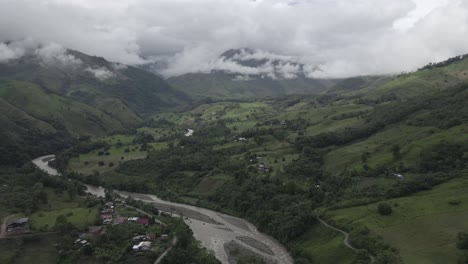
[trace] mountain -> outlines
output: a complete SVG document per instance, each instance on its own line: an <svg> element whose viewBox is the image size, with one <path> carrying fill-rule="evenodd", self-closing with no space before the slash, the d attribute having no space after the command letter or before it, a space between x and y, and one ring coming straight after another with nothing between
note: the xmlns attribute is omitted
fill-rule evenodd
<svg viewBox="0 0 468 264"><path fill-rule="evenodd" d="M317 94L322 92L333 86L339 80L323 79L316 79L308 77L306 73L306 66L296 61L294 57L279 55L251 49L244 48L242 49L232 49L221 54L217 61L213 62L214 66L212 71L204 73L189 73L174 77L168 78L167 81L175 88L186 93L195 98L203 98L209 97L217 99L243 99L262 98L296 94Z"/></svg>
<svg viewBox="0 0 468 264"><path fill-rule="evenodd" d="M87 55L78 51L68 50L55 46L43 46L26 52L23 56L6 61L0 61L0 120L3 127L0 132L2 147L7 147L11 151L17 146L23 146L31 153L44 153L52 143L46 139L59 138L64 141L81 136L97 136L109 134L118 131L125 131L136 127L145 116L163 111L170 111L184 108L191 103L189 98L182 92L175 90L161 78L138 68L108 61L102 58ZM40 144L46 142L45 146Z"/></svg>

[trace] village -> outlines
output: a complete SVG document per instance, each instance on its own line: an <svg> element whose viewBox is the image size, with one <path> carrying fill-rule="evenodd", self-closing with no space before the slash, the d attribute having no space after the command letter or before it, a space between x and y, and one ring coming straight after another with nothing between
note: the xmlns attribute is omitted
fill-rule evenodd
<svg viewBox="0 0 468 264"><path fill-rule="evenodd" d="M111 259L117 255L122 259L138 259L138 263L153 263L155 259L160 261L175 243L177 239L164 222L155 218L166 218L171 221L169 214L161 213L155 208L150 212L146 212L127 203L135 204L134 201L123 200L119 198L97 198L88 194L86 199L95 199L98 203L99 212L94 225L72 227L66 223L58 228L54 227L53 232L42 232L31 227L31 218L23 217L16 219L10 219L1 226L0 238L11 239L20 239L24 237L44 236L57 234L62 237L63 242L56 246L57 253L64 258L73 257L75 261L86 263L92 258L105 259ZM95 254L100 251L107 252L108 248L114 250L114 254L103 255Z"/></svg>

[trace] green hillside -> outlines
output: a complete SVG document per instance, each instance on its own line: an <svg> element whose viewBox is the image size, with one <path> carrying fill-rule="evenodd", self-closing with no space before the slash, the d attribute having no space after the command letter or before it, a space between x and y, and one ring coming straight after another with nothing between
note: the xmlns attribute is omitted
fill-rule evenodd
<svg viewBox="0 0 468 264"><path fill-rule="evenodd" d="M134 67L110 62L100 57L91 56L72 50L66 50L64 54L73 58L74 63L65 64L60 61L45 62L40 58L30 55L5 63L0 63L0 78L26 81L34 83L51 92L77 100L83 103L97 107L109 113L115 110L111 107L118 103L120 109L142 115L165 110L183 108L190 102L187 96L181 92L173 89L163 80L155 75ZM111 97L114 105L108 103ZM100 75L93 75L93 71Z"/></svg>
<svg viewBox="0 0 468 264"><path fill-rule="evenodd" d="M236 75L222 72L214 72L210 73L191 73L169 78L167 81L175 88L195 98L230 99L247 99L273 97L296 94L318 94L324 91L335 83L335 80L320 80L301 77L290 79L282 79L274 80L268 77L264 78L256 77L250 80L235 80Z"/></svg>
<svg viewBox="0 0 468 264"><path fill-rule="evenodd" d="M439 89L412 87L417 83L425 87L425 83L444 82L445 75L438 74L445 71L451 74L465 65L465 60L458 60L439 67L427 68L414 73L395 77L357 77L341 81L321 95L295 96L240 102L227 101L204 104L189 111L178 113L161 113L152 115L134 135L119 135L103 141L111 145L108 156L98 156L100 149L82 152L70 161L67 169L89 175L115 188L139 192L155 193L168 199L215 209L246 218L257 224L259 229L272 235L290 248L298 263L354 263L367 262L371 253L378 263L424 263L435 256L431 249L440 253L442 259L457 260L462 255L455 246L457 233L467 228L462 224L464 197L454 195L468 166L468 88L462 77ZM353 252L342 245L342 235L316 222L314 217L323 211L330 222L351 232L351 242L363 251ZM384 200L393 207L394 213L390 216L381 216L376 213L375 205ZM437 211L423 209L426 198L433 194ZM403 231L419 225L433 230L427 233L415 228L417 235L409 236ZM194 130L193 136L184 136L188 128ZM119 155L121 159L118 166L110 167L106 163L117 163ZM106 165L96 168L95 163L100 161ZM424 247L423 239L431 240ZM450 229L445 223L455 223Z"/></svg>
<svg viewBox="0 0 468 264"><path fill-rule="evenodd" d="M30 83L14 81L5 81L0 81L0 97L10 105L15 107L32 116L39 120L44 120L49 123L57 122L65 127L66 131L75 136L84 135L103 135L103 134L124 129L124 125L115 120L109 115L99 110L87 105L56 95L48 93L36 85Z"/></svg>
<svg viewBox="0 0 468 264"><path fill-rule="evenodd" d="M144 116L160 112L185 108L192 103L185 94L172 88L163 80L155 75L133 67L107 61L103 58L91 56L73 50L57 49L46 56L38 55L41 53L27 53L21 58L0 63L0 120L3 128L0 132L2 136L0 149L11 154L3 156L1 164L8 163L20 164L37 155L49 153L68 147L78 138L102 136L134 129L142 123Z"/></svg>

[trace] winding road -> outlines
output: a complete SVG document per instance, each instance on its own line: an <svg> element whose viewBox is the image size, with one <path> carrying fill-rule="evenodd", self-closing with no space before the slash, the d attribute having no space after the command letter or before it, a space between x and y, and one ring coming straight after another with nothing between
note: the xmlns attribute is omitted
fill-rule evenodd
<svg viewBox="0 0 468 264"><path fill-rule="evenodd" d="M128 192L114 190L116 193L125 198L129 196L136 200L139 200L153 205L161 211L169 212L176 215L182 216L185 222L192 230L195 239L200 241L201 245L214 253L215 257L224 264L233 264L226 249L225 245L235 243L239 245L243 252L260 257L266 264L292 264L293 260L287 250L277 241L271 237L258 231L254 225L243 219L224 214L211 210L190 205L182 204L163 200L154 195ZM53 155L40 157L32 161L36 166L54 176L60 175L56 170L48 166L48 161L53 160ZM86 185L88 193L98 196L104 196L104 189L101 187Z"/></svg>
<svg viewBox="0 0 468 264"><path fill-rule="evenodd" d="M349 233L345 231L335 227L327 223L322 219L318 216L317 215L317 219L325 226L329 228L339 232L343 234L344 236L343 244L347 247L354 251L358 251L358 249L354 247L354 246L350 244L349 239L350 234ZM374 263L375 261L375 257L369 254L371 262L369 263Z"/></svg>

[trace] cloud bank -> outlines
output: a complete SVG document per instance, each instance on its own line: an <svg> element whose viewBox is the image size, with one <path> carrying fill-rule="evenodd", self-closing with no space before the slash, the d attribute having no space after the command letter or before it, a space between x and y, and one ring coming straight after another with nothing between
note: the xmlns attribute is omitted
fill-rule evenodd
<svg viewBox="0 0 468 264"><path fill-rule="evenodd" d="M283 78L293 78L303 72L309 77L319 78L342 77L358 75L397 73L416 69L425 64L468 52L465 42L468 35L468 2L459 0L396 0L392 1L376 0L206 0L119 0L0 0L0 42L32 39L45 43L57 43L63 47L74 49L93 55L102 56L109 60L125 64L136 65L154 62L165 67L159 69L166 77L192 72L208 72L212 70L225 70L242 75L256 74L277 75ZM301 70L293 63L280 66L266 64L259 67L246 67L234 61L218 58L227 49L248 47L259 51L251 56L287 59L305 65ZM0 63L22 56L22 49L0 44ZM57 60L70 60L70 57L61 57ZM54 50L43 50L47 53Z"/></svg>

